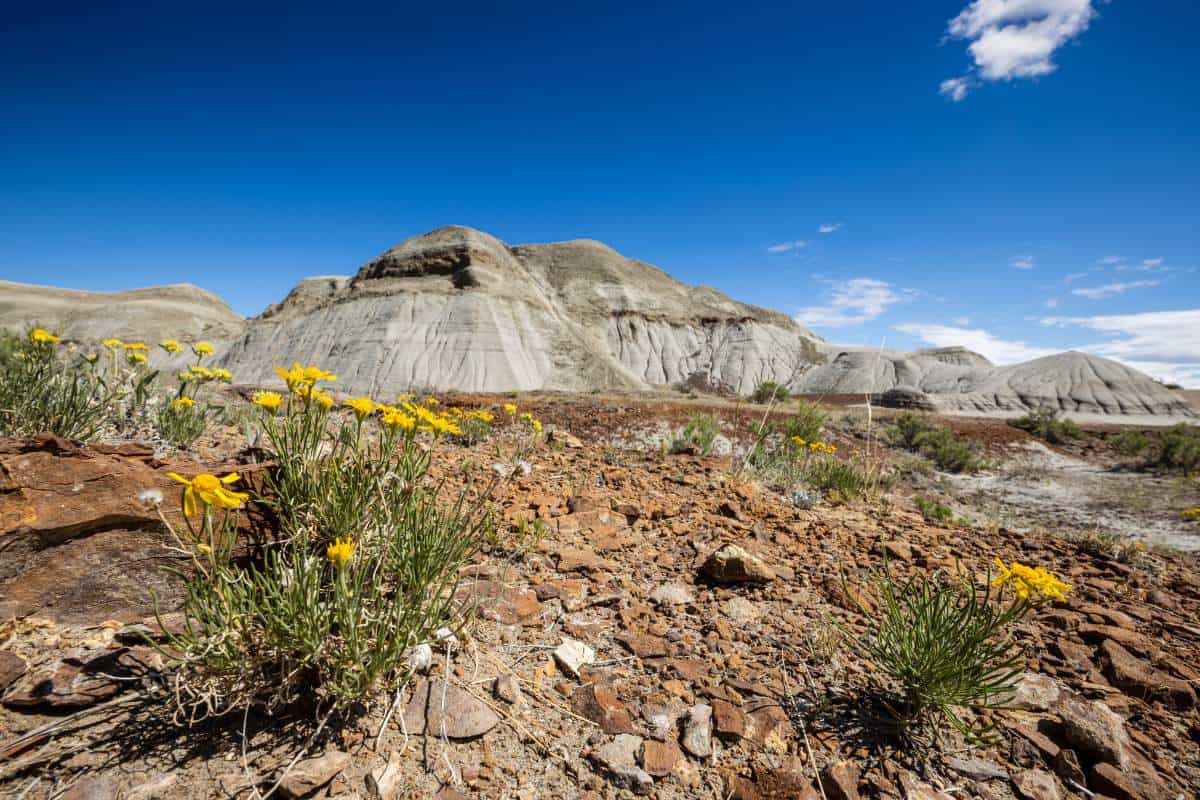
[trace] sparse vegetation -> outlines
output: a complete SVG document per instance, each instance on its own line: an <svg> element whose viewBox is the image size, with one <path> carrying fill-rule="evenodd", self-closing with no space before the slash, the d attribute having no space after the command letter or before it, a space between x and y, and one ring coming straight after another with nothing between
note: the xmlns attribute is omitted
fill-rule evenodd
<svg viewBox="0 0 1200 800"><path fill-rule="evenodd" d="M929 459L941 470L951 472L973 472L983 468L983 463L974 445L958 436L950 429L938 426L925 415L915 412L906 411L899 414L886 430L893 443L911 451L917 452Z"/></svg>
<svg viewBox="0 0 1200 800"><path fill-rule="evenodd" d="M1200 427L1181 423L1167 429L1150 433L1138 430L1125 430L1113 437L1112 443L1123 455L1140 459L1139 468L1160 473L1179 472L1185 475L1200 469Z"/></svg>
<svg viewBox="0 0 1200 800"><path fill-rule="evenodd" d="M1062 444L1081 437L1083 432L1073 421L1063 418L1057 409L1038 409L1018 418L1009 421L1009 425L1029 433L1052 444Z"/></svg>
<svg viewBox="0 0 1200 800"><path fill-rule="evenodd" d="M959 527L967 527L971 524L965 518L957 517L950 508L931 498L916 496L913 501L926 521L947 525L951 525Z"/></svg>
<svg viewBox="0 0 1200 800"><path fill-rule="evenodd" d="M790 393L787 387L772 381L763 381L756 386L752 395L753 402L761 404L772 402L782 403L787 401L790 397Z"/></svg>
<svg viewBox="0 0 1200 800"><path fill-rule="evenodd" d="M702 456L709 456L712 452L715 441L720 432L719 425L713 416L706 414L697 414L690 417L686 425L671 437L668 446L669 453L676 454L690 452L694 452Z"/></svg>
<svg viewBox="0 0 1200 800"><path fill-rule="evenodd" d="M1146 551L1145 543L1139 539L1106 531L1092 530L1074 539L1081 550L1086 553L1125 564L1135 563Z"/></svg>
<svg viewBox="0 0 1200 800"><path fill-rule="evenodd" d="M973 742L988 738L990 725L974 712L1000 705L1014 692L1023 661L1011 638L1011 629L1035 604L1047 598L1059 598L1070 588L1045 571L1016 564L1001 568L1001 576L981 587L968 576L916 571L906 578L896 578L888 562L871 576L874 593L870 608L854 592L845 592L868 622L866 635L848 634L849 647L878 666L890 681L883 688L894 696L886 707L902 737L910 738L929 733L936 740L944 721ZM1011 587L1014 598L1006 604L1003 597L1005 587Z"/></svg>

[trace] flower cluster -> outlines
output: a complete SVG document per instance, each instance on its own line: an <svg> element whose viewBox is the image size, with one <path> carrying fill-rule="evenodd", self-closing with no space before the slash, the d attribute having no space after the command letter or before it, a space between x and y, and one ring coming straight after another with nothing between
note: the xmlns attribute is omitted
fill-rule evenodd
<svg viewBox="0 0 1200 800"><path fill-rule="evenodd" d="M52 334L48 331L42 328L34 328L30 333L30 338L33 343L38 344L56 344L61 342L61 338Z"/></svg>
<svg viewBox="0 0 1200 800"><path fill-rule="evenodd" d="M831 455L836 453L838 449L836 445L826 443L818 441L809 442L799 436L795 436L791 438L791 442L799 448L806 448L811 452Z"/></svg>
<svg viewBox="0 0 1200 800"><path fill-rule="evenodd" d="M1200 508L1193 508L1182 511L1182 515L1185 520L1192 521L1200 521Z"/></svg>
<svg viewBox="0 0 1200 800"><path fill-rule="evenodd" d="M1014 561L1008 567L1001 559L995 558L1000 573L992 582L993 586L1000 589L1009 585L1019 600L1037 602L1045 600L1063 601L1072 587L1061 580L1052 573L1040 567L1030 567Z"/></svg>

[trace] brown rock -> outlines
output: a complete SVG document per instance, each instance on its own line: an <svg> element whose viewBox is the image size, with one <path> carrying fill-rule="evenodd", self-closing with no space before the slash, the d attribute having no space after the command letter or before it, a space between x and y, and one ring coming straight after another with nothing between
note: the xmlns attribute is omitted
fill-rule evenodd
<svg viewBox="0 0 1200 800"><path fill-rule="evenodd" d="M1062 695L1062 688L1053 678L1036 673L1027 672L1022 675L1013 698L1007 704L1014 708L1035 711L1046 711L1058 703Z"/></svg>
<svg viewBox="0 0 1200 800"><path fill-rule="evenodd" d="M1094 791L1117 800L1171 800L1173 795L1156 775L1144 768L1124 772L1109 763L1098 763L1092 769L1089 787Z"/></svg>
<svg viewBox="0 0 1200 800"><path fill-rule="evenodd" d="M721 699L714 699L713 703L714 721L714 730L717 736L724 740L735 740L746 736L749 719L743 711L729 702Z"/></svg>
<svg viewBox="0 0 1200 800"><path fill-rule="evenodd" d="M642 755L642 766L647 773L655 777L662 777L672 774L683 755L679 747L674 742L666 741L645 740L643 744Z"/></svg>
<svg viewBox="0 0 1200 800"><path fill-rule="evenodd" d="M1187 682L1161 672L1149 664L1133 656L1118 643L1107 638L1102 644L1101 649L1105 659L1104 673L1111 683L1127 694L1144 700L1161 699L1176 709L1189 709L1196 705L1196 694Z"/></svg>
<svg viewBox="0 0 1200 800"><path fill-rule="evenodd" d="M522 694L519 683L516 677L510 674L504 674L497 677L493 685L493 692L496 697L511 705L515 705L521 702Z"/></svg>
<svg viewBox="0 0 1200 800"><path fill-rule="evenodd" d="M820 800L821 795L800 769L777 768L756 768L752 779L733 774L725 774L726 797L730 800Z"/></svg>
<svg viewBox="0 0 1200 800"><path fill-rule="evenodd" d="M283 777L279 785L279 791L282 796L294 800L306 797L328 783L350 764L351 756L347 753L333 750L325 753L319 757L301 760Z"/></svg>
<svg viewBox="0 0 1200 800"><path fill-rule="evenodd" d="M633 654L644 659L665 657L668 653L667 643L664 639L646 634L629 632L619 635L616 639Z"/></svg>
<svg viewBox="0 0 1200 800"><path fill-rule="evenodd" d="M0 650L0 695L18 679L24 675L27 669L26 662L19 656L7 650Z"/></svg>
<svg viewBox="0 0 1200 800"><path fill-rule="evenodd" d="M1060 703L1058 710L1064 724L1064 734L1068 742L1086 757L1115 764L1123 769L1128 769L1131 762L1130 750L1131 743L1122 719L1102 702L1073 698Z"/></svg>
<svg viewBox="0 0 1200 800"><path fill-rule="evenodd" d="M1063 800L1063 790L1058 780L1052 773L1038 769L1028 769L1016 773L1013 777L1013 784L1019 796L1029 800Z"/></svg>
<svg viewBox="0 0 1200 800"><path fill-rule="evenodd" d="M1079 638L1091 644L1101 644L1106 640L1112 640L1143 657L1152 657L1161 650L1155 642L1142 634L1121 627L1102 625L1081 625L1078 630Z"/></svg>
<svg viewBox="0 0 1200 800"><path fill-rule="evenodd" d="M616 689L610 684L590 684L576 688L571 697L572 710L577 714L599 725L604 732L609 734L632 733L636 732L633 717L628 708L619 698Z"/></svg>
<svg viewBox="0 0 1200 800"><path fill-rule="evenodd" d="M119 793L119 786L117 780L110 776L103 775L92 777L86 777L82 779L69 789L65 794L61 795L61 800L116 800Z"/></svg>
<svg viewBox="0 0 1200 800"><path fill-rule="evenodd" d="M719 548L708 556L702 566L702 573L717 583L725 584L750 582L763 583L773 581L776 577L775 572L760 559L736 545L728 544Z"/></svg>
<svg viewBox="0 0 1200 800"><path fill-rule="evenodd" d="M443 730L448 738L458 740L472 739L484 735L499 723L500 718L490 707L464 690L440 679L432 681L420 680L404 713L405 728L411 733L423 733L429 736L440 736Z"/></svg>
<svg viewBox="0 0 1200 800"><path fill-rule="evenodd" d="M468 586L461 593L466 601L473 600L477 602L477 612L479 616L505 625L525 624L530 625L537 624L537 618L541 611L541 606L535 593L531 590L510 587L499 581L486 581Z"/></svg>
<svg viewBox="0 0 1200 800"><path fill-rule="evenodd" d="M859 800L858 786L861 775L858 765L853 761L847 759L831 764L824 769L820 776L820 782L826 796L831 800Z"/></svg>
<svg viewBox="0 0 1200 800"><path fill-rule="evenodd" d="M65 710L85 708L110 699L126 687L121 678L131 677L130 671L118 660L126 651L101 652L63 659L27 673L12 688L4 698L4 705L13 708L47 708L57 710Z"/></svg>

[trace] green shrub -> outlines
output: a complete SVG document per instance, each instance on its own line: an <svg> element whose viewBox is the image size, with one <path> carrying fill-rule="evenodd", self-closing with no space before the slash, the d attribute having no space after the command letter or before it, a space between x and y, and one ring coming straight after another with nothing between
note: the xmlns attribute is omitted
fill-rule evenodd
<svg viewBox="0 0 1200 800"><path fill-rule="evenodd" d="M1140 468L1160 472L1180 472L1187 474L1200 468L1200 428L1182 422L1165 430L1148 433L1136 430L1125 430L1113 437L1113 444L1124 455L1141 459Z"/></svg>
<svg viewBox="0 0 1200 800"><path fill-rule="evenodd" d="M1012 695L1023 663L1013 644L1010 631L1032 605L1030 600L1015 600L1005 606L988 582L982 588L967 576L917 571L905 579L894 577L887 563L872 575L874 600L869 609L855 593L845 592L867 621L866 635L848 634L851 650L874 663L889 680L882 688L893 697L885 705L902 737L914 736L931 729L936 738L941 722L946 722L973 741L986 738L991 728L980 720L963 719L962 708L976 711L1002 703Z"/></svg>
<svg viewBox="0 0 1200 800"><path fill-rule="evenodd" d="M706 414L697 414L690 417L686 425L671 437L668 448L672 454L694 451L700 455L707 456L711 454L716 438L721 431L714 417Z"/></svg>
<svg viewBox="0 0 1200 800"><path fill-rule="evenodd" d="M983 464L974 445L961 439L948 429L940 428L921 436L919 452L928 458L941 470L956 473L977 471L982 468Z"/></svg>
<svg viewBox="0 0 1200 800"><path fill-rule="evenodd" d="M186 575L185 631L170 637L164 650L178 666L178 702L192 715L218 714L255 705L275 710L301 701L343 711L378 691L395 691L407 678L406 660L414 646L437 641L440 629L458 630L469 609L459 594L459 570L490 542L496 545L490 502L497 488L517 469L500 470L480 492L467 486L450 497L428 476L432 450L441 438L462 434L453 416L416 403L381 408L364 397L346 403L356 413L349 421L333 413L333 399L314 385L333 378L318 368L282 370L293 393L285 399L275 392L258 392L254 399L277 467L265 477L267 492L254 500L276 510L277 528L242 556L237 547L237 508L251 498L247 492L223 504L214 475L192 478L183 503L187 529L175 531L179 549L189 557L194 571ZM515 465L537 438L532 435L513 455ZM522 539L536 539L539 529L522 532Z"/></svg>
<svg viewBox="0 0 1200 800"><path fill-rule="evenodd" d="M1062 444L1082 436L1082 431L1073 421L1061 417L1058 409L1045 409L1035 410L1019 418L1010 420L1008 425L1027 432L1052 444Z"/></svg>
<svg viewBox="0 0 1200 800"><path fill-rule="evenodd" d="M780 417L773 430L788 439L798 437L808 442L819 441L828 421L828 414L818 404L802 399L798 399L795 414Z"/></svg>
<svg viewBox="0 0 1200 800"><path fill-rule="evenodd" d="M756 386L752 396L753 402L763 404L770 402L784 402L788 400L790 393L787 387L772 381L763 381Z"/></svg>
<svg viewBox="0 0 1200 800"><path fill-rule="evenodd" d="M915 451L919 449L922 437L938 429L926 414L910 411L905 411L896 415L891 424L885 430L893 443L907 450Z"/></svg>
<svg viewBox="0 0 1200 800"><path fill-rule="evenodd" d="M928 521L946 524L950 523L954 521L954 515L951 509L932 499L918 496L914 498L914 502L923 517Z"/></svg>
<svg viewBox="0 0 1200 800"><path fill-rule="evenodd" d="M875 485L873 478L866 470L851 462L841 460L833 456L812 458L803 472L805 482L822 492L827 499L835 503L847 502L867 494Z"/></svg>
<svg viewBox="0 0 1200 800"><path fill-rule="evenodd" d="M185 450L191 447L207 428L208 420L208 409L203 407L197 408L192 398L180 397L166 403L160 408L156 417L156 427L162 440L176 449Z"/></svg>

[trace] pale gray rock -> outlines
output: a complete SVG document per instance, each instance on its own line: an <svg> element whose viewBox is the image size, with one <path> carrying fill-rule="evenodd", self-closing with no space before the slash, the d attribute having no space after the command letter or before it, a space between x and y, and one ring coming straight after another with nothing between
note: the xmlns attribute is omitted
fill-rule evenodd
<svg viewBox="0 0 1200 800"><path fill-rule="evenodd" d="M712 739L712 728L713 708L706 704L697 704L690 708L684 722L684 726L681 744L686 751L697 758L708 758L713 754Z"/></svg>
<svg viewBox="0 0 1200 800"><path fill-rule="evenodd" d="M318 757L299 761L282 779L279 785L279 792L283 797L296 800L307 796L328 783L350 764L351 757L348 753L332 750Z"/></svg>
<svg viewBox="0 0 1200 800"><path fill-rule="evenodd" d="M644 739L630 734L618 734L613 740L594 751L590 759L605 772L613 783L621 787L626 788L638 794L647 794L653 789L653 778L637 764L637 757L642 747Z"/></svg>
<svg viewBox="0 0 1200 800"><path fill-rule="evenodd" d="M428 736L440 736L444 733L447 738L457 740L469 740L484 735L499 723L500 717L486 704L465 690L439 679L430 681L420 681L403 714L405 729L410 733L423 733Z"/></svg>

